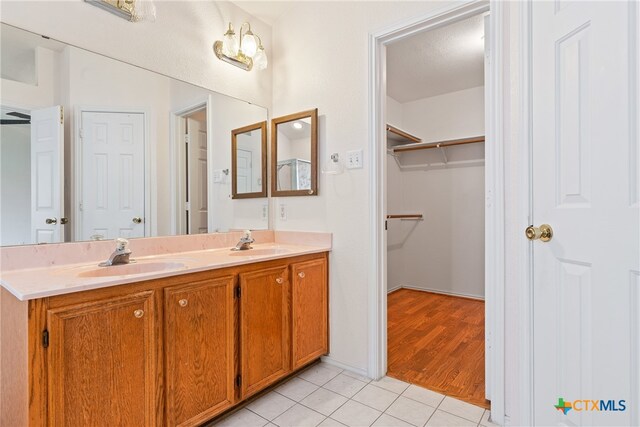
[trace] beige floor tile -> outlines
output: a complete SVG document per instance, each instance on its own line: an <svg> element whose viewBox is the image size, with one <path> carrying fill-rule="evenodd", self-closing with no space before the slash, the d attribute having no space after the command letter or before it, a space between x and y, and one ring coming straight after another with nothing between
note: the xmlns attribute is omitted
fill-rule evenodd
<svg viewBox="0 0 640 427"><path fill-rule="evenodd" d="M475 423L479 423L484 413L484 409L482 408L454 398L447 396L437 408L449 413L466 419Z"/></svg>
<svg viewBox="0 0 640 427"><path fill-rule="evenodd" d="M317 364L299 374L298 377L310 382L316 385L321 386L340 374L340 371L332 369L327 368L324 364Z"/></svg>
<svg viewBox="0 0 640 427"><path fill-rule="evenodd" d="M322 388L320 388L301 401L300 403L318 412L328 416L345 403L348 399L341 395L329 390Z"/></svg>
<svg viewBox="0 0 640 427"><path fill-rule="evenodd" d="M364 382L356 379L343 374L340 374L324 385L323 387L329 390L333 391L342 395L346 397L350 398L363 388L367 384Z"/></svg>
<svg viewBox="0 0 640 427"><path fill-rule="evenodd" d="M434 412L435 408L429 406L413 400L400 396L386 411L387 414L402 420L416 426L422 427Z"/></svg>
<svg viewBox="0 0 640 427"><path fill-rule="evenodd" d="M410 384L400 380L385 376L378 381L372 381L371 384L395 393L400 394L408 388Z"/></svg>
<svg viewBox="0 0 640 427"><path fill-rule="evenodd" d="M350 427L369 427L381 414L381 412L353 400L350 400L331 415L332 418Z"/></svg>
<svg viewBox="0 0 640 427"><path fill-rule="evenodd" d="M427 423L426 426L441 427L475 427L477 424L465 419L440 410L436 410Z"/></svg>
<svg viewBox="0 0 640 427"><path fill-rule="evenodd" d="M445 396L441 394L416 385L411 384L402 394L402 396L406 397L436 408L443 400Z"/></svg>
<svg viewBox="0 0 640 427"><path fill-rule="evenodd" d="M247 408L253 412L268 420L272 420L283 413L290 408L295 405L296 402L276 392L272 391L249 404Z"/></svg>
<svg viewBox="0 0 640 427"><path fill-rule="evenodd" d="M352 398L354 400L383 412L398 398L398 394L389 391L375 386L371 384L368 384Z"/></svg>
<svg viewBox="0 0 640 427"><path fill-rule="evenodd" d="M319 425L326 418L325 416L299 404L296 404L285 412L272 421L273 423L280 427L314 427Z"/></svg>
<svg viewBox="0 0 640 427"><path fill-rule="evenodd" d="M261 417L245 408L243 408L215 424L216 427L260 427L265 426L269 421Z"/></svg>
<svg viewBox="0 0 640 427"><path fill-rule="evenodd" d="M371 427L413 427L412 425L401 420L391 416L385 413L383 413L374 423Z"/></svg>
<svg viewBox="0 0 640 427"><path fill-rule="evenodd" d="M275 391L297 402L303 399L318 389L318 386L307 381L300 379L296 377L291 379L284 384L278 387Z"/></svg>

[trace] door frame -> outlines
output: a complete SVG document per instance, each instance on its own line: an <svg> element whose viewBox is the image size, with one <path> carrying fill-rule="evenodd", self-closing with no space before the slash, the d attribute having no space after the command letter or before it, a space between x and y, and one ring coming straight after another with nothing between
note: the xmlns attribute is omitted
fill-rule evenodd
<svg viewBox="0 0 640 427"><path fill-rule="evenodd" d="M387 370L387 292L386 237L384 226L386 205L386 45L419 32L448 24L486 11L491 10L491 23L489 40L492 64L489 80L493 88L485 100L488 129L484 129L488 140L494 143L485 144L486 207L485 212L485 275L486 321L485 332L489 338L491 350L486 356L487 384L487 395L491 398L493 423L505 424L505 274L505 151L507 146L509 105L509 5L496 0L471 0L445 6L369 34L369 137L372 166L370 170L370 229L368 317L368 375L376 379L385 375Z"/></svg>
<svg viewBox="0 0 640 427"><path fill-rule="evenodd" d="M144 237L149 237L157 235L156 213L157 209L156 182L150 178L156 176L156 165L152 158L156 160L156 148L150 144L149 123L150 112L147 108L113 107L81 105L75 107L72 125L73 129L73 152L71 156L73 163L70 180L73 184L74 190L70 196L70 203L74 214L71 241L77 241L76 236L81 235L82 229L81 213L79 202L82 192L82 146L80 132L82 125L82 116L83 112L94 113L143 114L143 142L144 164L144 186L145 196L144 207L145 211L144 218Z"/></svg>
<svg viewBox="0 0 640 427"><path fill-rule="evenodd" d="M171 235L179 235L186 234L186 230L182 229L182 223L179 224L181 205L185 191L184 178L179 172L185 160L181 148L180 131L185 127L178 122L183 119L188 115L201 110L205 109L206 113L207 151L207 180L210 184L210 179L213 175L213 154L212 150L213 146L212 133L212 95L206 95L197 101L177 110L172 110L170 114L170 168L171 222L170 231ZM213 185L207 185L208 211L208 230L212 229L212 215Z"/></svg>

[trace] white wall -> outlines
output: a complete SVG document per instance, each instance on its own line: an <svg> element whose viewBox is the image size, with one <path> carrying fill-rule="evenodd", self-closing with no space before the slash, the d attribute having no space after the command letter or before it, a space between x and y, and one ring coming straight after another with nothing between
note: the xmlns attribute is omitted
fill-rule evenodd
<svg viewBox="0 0 640 427"><path fill-rule="evenodd" d="M483 143L444 149L450 163L444 166L442 153L437 149L407 152L401 155L398 160L402 166L413 166L409 170L401 169L392 156L387 156L387 208L389 214L422 213L425 221L389 221L387 235L388 261L387 288L392 291L402 286L452 294L484 298L484 163ZM424 141L438 141L484 135L484 86L423 99L399 105L403 129L419 137Z"/></svg>
<svg viewBox="0 0 640 427"><path fill-rule="evenodd" d="M132 23L80 0L61 1L3 1L1 5L1 20L6 23L154 71L267 107L271 105L272 66L263 71L247 72L217 59L212 50L213 41L221 40L230 20L236 27L242 22L251 21L253 32L260 36L270 61L272 56L270 26L249 15L231 2L207 1L156 1L157 17L156 22L146 22Z"/></svg>
<svg viewBox="0 0 640 427"><path fill-rule="evenodd" d="M319 196L278 198L274 202L276 206L281 203L287 206L287 221L275 220L275 229L329 231L333 233L333 249L330 259L330 298L331 360L362 371L366 370L368 354L368 322L367 299L371 288L368 276L369 232L369 188L368 69L368 34L403 19L422 14L431 9L444 7L442 2L297 2L293 8L281 16L273 25L274 58L273 62L273 117L318 107L319 111L319 162L326 162L332 152L338 152L344 162L346 150L364 149L364 169L347 170L341 175L319 175Z"/></svg>

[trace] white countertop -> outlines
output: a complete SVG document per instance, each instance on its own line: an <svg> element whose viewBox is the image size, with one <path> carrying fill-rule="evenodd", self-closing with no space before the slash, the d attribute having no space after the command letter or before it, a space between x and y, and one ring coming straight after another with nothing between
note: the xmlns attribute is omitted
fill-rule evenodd
<svg viewBox="0 0 640 427"><path fill-rule="evenodd" d="M131 258L137 262L131 264L106 267L99 267L96 262L92 262L7 271L1 273L0 284L21 301L113 286L197 272L303 255L331 251L331 245L309 245L274 243L253 244L253 249L246 251L232 251L228 248L222 248L136 257L134 252Z"/></svg>

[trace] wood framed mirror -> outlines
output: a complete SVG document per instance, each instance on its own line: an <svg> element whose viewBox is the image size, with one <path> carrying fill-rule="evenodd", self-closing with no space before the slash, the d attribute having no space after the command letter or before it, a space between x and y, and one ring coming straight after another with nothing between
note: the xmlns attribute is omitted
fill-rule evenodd
<svg viewBox="0 0 640 427"><path fill-rule="evenodd" d="M290 196L314 196L318 194L317 181L318 133L317 129L318 109L314 109L272 119L271 162L271 195L275 197Z"/></svg>
<svg viewBox="0 0 640 427"><path fill-rule="evenodd" d="M265 121L232 130L232 199L242 199L267 197L267 122Z"/></svg>

